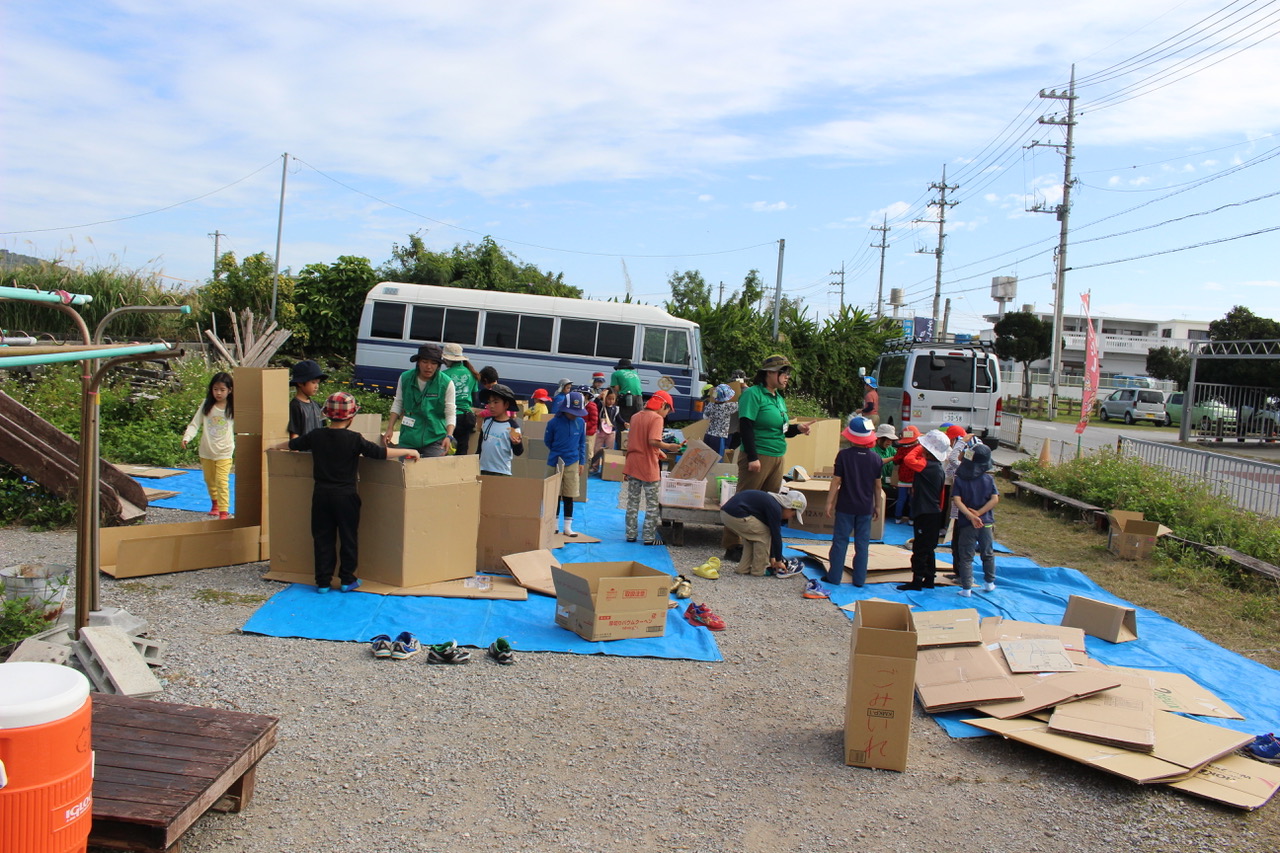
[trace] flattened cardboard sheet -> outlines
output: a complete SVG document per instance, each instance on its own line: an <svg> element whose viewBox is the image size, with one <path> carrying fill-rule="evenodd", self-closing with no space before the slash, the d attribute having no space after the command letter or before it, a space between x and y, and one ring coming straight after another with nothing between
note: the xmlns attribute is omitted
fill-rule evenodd
<svg viewBox="0 0 1280 853"><path fill-rule="evenodd" d="M121 472L135 478L152 479L160 479L188 473L187 471L161 468L142 465L122 464L116 466Z"/></svg>
<svg viewBox="0 0 1280 853"><path fill-rule="evenodd" d="M923 708L930 712L968 708L980 704L1021 699L1023 695L1006 670L984 646L976 645L919 650L915 680L917 695Z"/></svg>
<svg viewBox="0 0 1280 853"><path fill-rule="evenodd" d="M978 645L981 641L978 610L971 608L937 611L922 611L911 613L919 648L928 648L948 646Z"/></svg>
<svg viewBox="0 0 1280 853"><path fill-rule="evenodd" d="M1151 679L1111 671L1122 683L1118 686L1077 701L1057 706L1049 720L1049 728L1054 732L1074 737L1142 752L1151 752L1156 744L1155 725L1154 688Z"/></svg>
<svg viewBox="0 0 1280 853"><path fill-rule="evenodd" d="M413 587L396 587L373 580L361 580L360 593L402 596L425 596L459 598L509 600L527 600L527 590L517 584L513 578L493 575L477 575L472 577L425 584ZM281 571L271 571L263 576L264 580L310 585L314 584L314 578L310 574Z"/></svg>
<svg viewBox="0 0 1280 853"><path fill-rule="evenodd" d="M869 549L868 572L893 571L910 571L911 552L894 545L878 544L870 544ZM830 543L815 544L792 544L788 543L788 547L806 554L829 564ZM855 555L854 546L850 543L845 560L845 570L851 572ZM940 573L939 580L943 577Z"/></svg>
<svg viewBox="0 0 1280 853"><path fill-rule="evenodd" d="M1075 671L1075 666L1068 656L1060 640L1047 638L1045 639L1031 639L1003 640L998 644L1010 670L1015 674L1032 672L1039 673Z"/></svg>
<svg viewBox="0 0 1280 853"><path fill-rule="evenodd" d="M570 544L579 544L600 543L602 540L585 533L579 532L573 537L568 537L557 530L552 536L548 547L553 550L558 549Z"/></svg>
<svg viewBox="0 0 1280 853"><path fill-rule="evenodd" d="M1154 682L1156 709L1193 715L1241 720L1245 718L1211 692L1186 675L1181 673L1121 667L1109 667L1120 672L1149 677Z"/></svg>
<svg viewBox="0 0 1280 853"><path fill-rule="evenodd" d="M549 550L540 550L507 555L503 556L503 561L517 582L524 588L554 597L556 593L553 580L552 567L558 568L560 564Z"/></svg>
<svg viewBox="0 0 1280 853"><path fill-rule="evenodd" d="M676 479L693 480L705 480L714 465L720 461L720 454L702 441L695 438L689 438L684 452L677 463L671 471L671 476Z"/></svg>
<svg viewBox="0 0 1280 853"><path fill-rule="evenodd" d="M1270 801L1280 787L1280 769L1241 755L1228 754L1205 765L1193 776L1187 779L1168 783L1169 787L1190 794L1245 810L1255 810Z"/></svg>
<svg viewBox="0 0 1280 853"><path fill-rule="evenodd" d="M1016 701L987 704L976 706L982 712L1001 719L1012 719L1066 703L1118 686L1120 682L1119 678L1109 675L1104 671L1086 667L1076 671L1060 672L1012 674L1013 681L1023 690L1024 698Z"/></svg>

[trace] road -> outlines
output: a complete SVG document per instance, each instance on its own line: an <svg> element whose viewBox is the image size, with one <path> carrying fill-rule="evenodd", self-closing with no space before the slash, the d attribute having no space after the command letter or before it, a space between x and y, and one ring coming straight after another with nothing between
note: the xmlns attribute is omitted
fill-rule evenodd
<svg viewBox="0 0 1280 853"><path fill-rule="evenodd" d="M1050 439L1055 445L1059 442L1073 449L1078 445L1085 451L1091 451L1101 447L1114 447L1119 436L1152 441L1177 442L1178 430L1171 428L1159 428L1146 425L1135 425L1131 427L1118 427L1091 422L1082 435L1076 436L1074 424L1057 423L1028 419L1024 419L1022 431L1022 445L1029 454L1038 454L1045 438Z"/></svg>

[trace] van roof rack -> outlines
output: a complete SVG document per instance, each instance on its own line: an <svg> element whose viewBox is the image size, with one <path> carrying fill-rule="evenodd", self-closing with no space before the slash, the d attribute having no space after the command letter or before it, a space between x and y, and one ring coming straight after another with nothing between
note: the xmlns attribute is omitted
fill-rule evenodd
<svg viewBox="0 0 1280 853"><path fill-rule="evenodd" d="M994 343L989 341L975 340L960 342L938 342L918 341L905 337L885 342L880 353L885 354L890 354L922 349L927 349L939 351L958 349L979 350L989 354L995 354Z"/></svg>

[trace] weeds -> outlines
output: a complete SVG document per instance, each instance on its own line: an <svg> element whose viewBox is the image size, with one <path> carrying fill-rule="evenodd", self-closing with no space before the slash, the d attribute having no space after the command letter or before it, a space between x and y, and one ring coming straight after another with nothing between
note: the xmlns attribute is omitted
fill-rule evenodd
<svg viewBox="0 0 1280 853"><path fill-rule="evenodd" d="M265 602L270 596L255 594L244 594L223 590L202 589L195 592L192 597L198 601L209 604L255 606Z"/></svg>

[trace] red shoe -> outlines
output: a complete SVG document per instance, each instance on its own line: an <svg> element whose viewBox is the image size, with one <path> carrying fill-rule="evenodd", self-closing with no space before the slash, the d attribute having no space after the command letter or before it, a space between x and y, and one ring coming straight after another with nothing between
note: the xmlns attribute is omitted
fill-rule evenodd
<svg viewBox="0 0 1280 853"><path fill-rule="evenodd" d="M209 516L217 519L220 515L217 502L215 500L212 504L210 509L207 514Z"/></svg>
<svg viewBox="0 0 1280 853"><path fill-rule="evenodd" d="M232 514L224 511L219 513L219 519L224 520L234 518Z"/></svg>
<svg viewBox="0 0 1280 853"><path fill-rule="evenodd" d="M724 631L726 626L723 619L711 611L707 605L691 603L684 613L685 620L697 627L705 627L712 631Z"/></svg>

